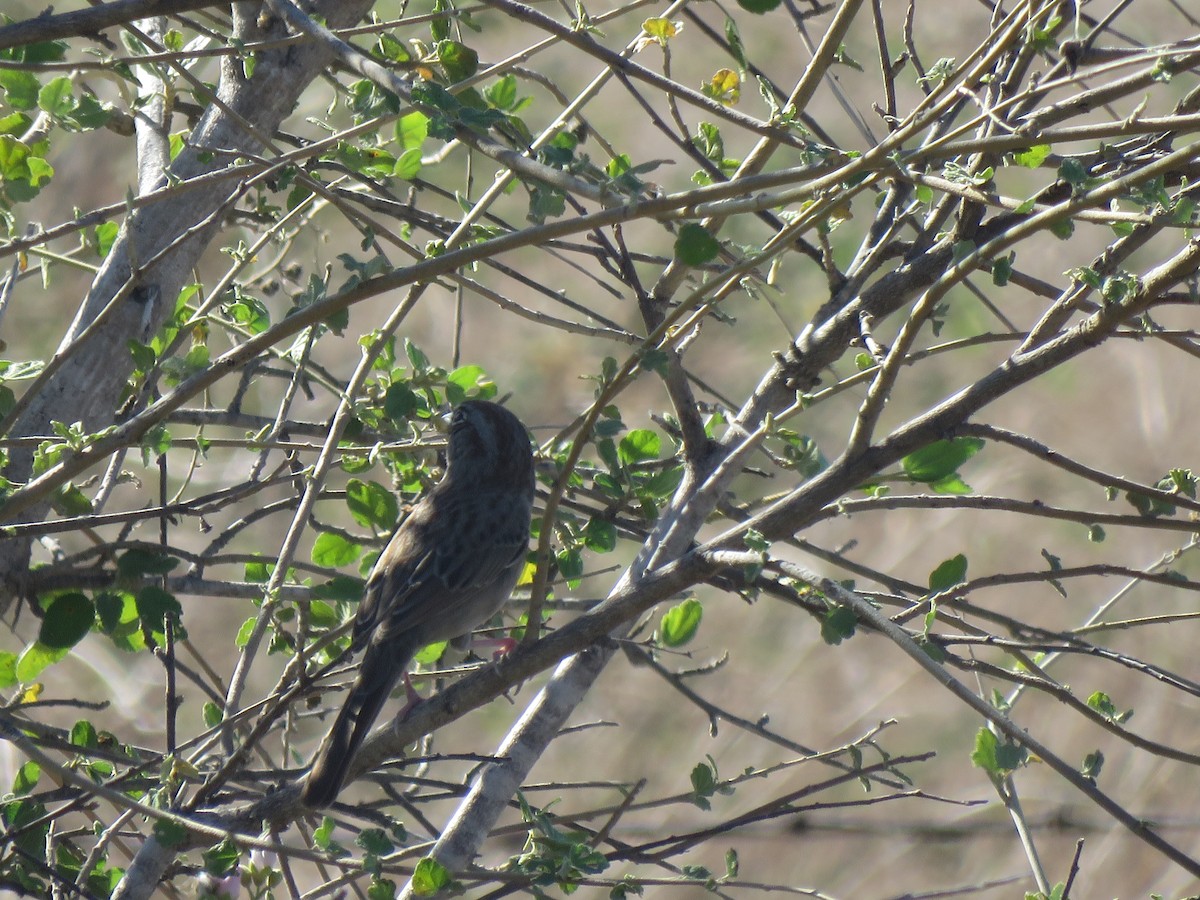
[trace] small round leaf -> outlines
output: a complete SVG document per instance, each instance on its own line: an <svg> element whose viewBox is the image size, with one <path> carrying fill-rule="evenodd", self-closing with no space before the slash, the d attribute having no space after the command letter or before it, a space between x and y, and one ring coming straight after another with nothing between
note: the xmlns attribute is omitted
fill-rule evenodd
<svg viewBox="0 0 1200 900"><path fill-rule="evenodd" d="M703 612L702 604L697 600L690 598L676 605L663 616L658 631L660 640L664 646L672 648L683 646L693 639L701 623Z"/></svg>
<svg viewBox="0 0 1200 900"><path fill-rule="evenodd" d="M697 266L708 262L715 258L720 250L720 244L707 229L697 223L688 223L680 228L675 244L675 254L684 263L691 266Z"/></svg>
<svg viewBox="0 0 1200 900"><path fill-rule="evenodd" d="M45 646L54 649L63 649L72 647L88 633L95 621L96 611L92 601L82 593L73 592L60 595L53 600L46 611L40 627L38 641Z"/></svg>

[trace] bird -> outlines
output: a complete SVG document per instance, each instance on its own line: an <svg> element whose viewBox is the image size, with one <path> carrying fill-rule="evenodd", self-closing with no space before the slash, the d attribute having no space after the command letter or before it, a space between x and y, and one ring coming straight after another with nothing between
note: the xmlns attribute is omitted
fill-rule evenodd
<svg viewBox="0 0 1200 900"><path fill-rule="evenodd" d="M356 680L316 754L301 790L301 802L315 810L331 805L342 788L350 764L398 679L405 675L415 653L427 644L462 637L497 613L510 596L523 568L528 548L535 480L533 457L527 429L516 415L501 405L485 400L468 400L455 407L450 420L446 469L440 481L420 500L395 531L369 575L353 626L351 652L365 651Z"/></svg>

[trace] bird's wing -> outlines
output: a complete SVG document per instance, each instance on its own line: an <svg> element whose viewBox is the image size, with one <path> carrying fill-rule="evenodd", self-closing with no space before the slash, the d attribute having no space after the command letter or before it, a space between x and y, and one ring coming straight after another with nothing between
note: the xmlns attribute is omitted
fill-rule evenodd
<svg viewBox="0 0 1200 900"><path fill-rule="evenodd" d="M489 504L487 495L448 493L428 496L401 525L381 555L370 575L355 623L355 646L383 643L418 630L430 641L458 636L457 624L469 618L463 611L481 591L494 587L505 569L516 565L527 549L529 516L512 507L529 501L507 494Z"/></svg>

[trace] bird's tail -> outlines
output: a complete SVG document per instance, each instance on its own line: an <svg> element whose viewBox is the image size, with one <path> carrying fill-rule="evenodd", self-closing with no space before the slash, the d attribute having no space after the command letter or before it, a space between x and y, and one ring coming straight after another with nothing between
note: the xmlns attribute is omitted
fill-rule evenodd
<svg viewBox="0 0 1200 900"><path fill-rule="evenodd" d="M370 649L366 656L358 677L314 759L301 791L301 801L310 809L321 809L333 803L344 784L350 763L367 735L399 676L406 670L412 654L402 654L382 661Z"/></svg>

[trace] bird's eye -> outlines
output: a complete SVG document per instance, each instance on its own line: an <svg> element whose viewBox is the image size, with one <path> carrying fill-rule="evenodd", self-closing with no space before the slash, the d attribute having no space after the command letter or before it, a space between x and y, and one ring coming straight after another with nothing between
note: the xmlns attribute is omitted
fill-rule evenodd
<svg viewBox="0 0 1200 900"><path fill-rule="evenodd" d="M465 428L470 428L474 427L474 416L470 415L467 409L463 407L458 407L454 412L450 419L450 431L453 432L461 431Z"/></svg>

